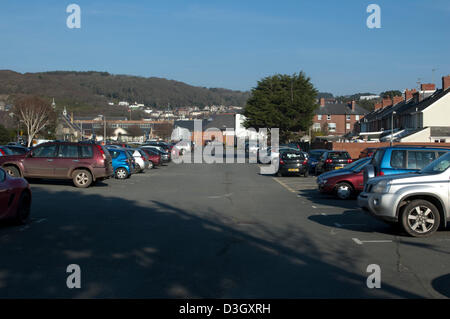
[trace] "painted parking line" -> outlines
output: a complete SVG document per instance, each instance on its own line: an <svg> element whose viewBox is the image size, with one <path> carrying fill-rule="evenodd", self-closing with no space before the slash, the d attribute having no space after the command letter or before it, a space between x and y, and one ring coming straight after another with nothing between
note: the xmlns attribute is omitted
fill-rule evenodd
<svg viewBox="0 0 450 319"><path fill-rule="evenodd" d="M394 241L390 240L360 240L357 238L352 238L353 241L358 245L362 245L366 243L391 243Z"/></svg>
<svg viewBox="0 0 450 319"><path fill-rule="evenodd" d="M277 178L273 177L273 179L290 192L295 193L297 192L289 186L287 185L283 182Z"/></svg>

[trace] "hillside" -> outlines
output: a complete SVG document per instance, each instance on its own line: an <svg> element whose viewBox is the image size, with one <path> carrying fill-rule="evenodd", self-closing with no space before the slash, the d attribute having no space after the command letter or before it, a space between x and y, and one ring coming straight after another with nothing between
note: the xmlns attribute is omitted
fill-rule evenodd
<svg viewBox="0 0 450 319"><path fill-rule="evenodd" d="M0 94L14 95L19 94L34 94L57 100L58 104L63 103L75 110L85 111L89 109L105 107L109 101L117 102L121 101L136 102L155 108L166 108L170 103L171 107L217 105L227 105L244 106L249 96L249 92L234 91L225 89L196 87L181 82L153 77L148 78L123 75L112 75L106 72L79 72L61 71L38 73L27 73L23 74L7 70L0 70Z"/></svg>

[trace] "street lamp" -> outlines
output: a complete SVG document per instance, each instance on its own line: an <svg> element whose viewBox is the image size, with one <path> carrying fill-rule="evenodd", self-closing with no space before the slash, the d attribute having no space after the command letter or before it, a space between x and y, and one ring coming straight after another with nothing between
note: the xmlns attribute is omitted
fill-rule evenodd
<svg viewBox="0 0 450 319"><path fill-rule="evenodd" d="M394 128L394 116L396 113L396 111L394 111L392 112L391 121L391 133L390 146L392 147L393 140Z"/></svg>

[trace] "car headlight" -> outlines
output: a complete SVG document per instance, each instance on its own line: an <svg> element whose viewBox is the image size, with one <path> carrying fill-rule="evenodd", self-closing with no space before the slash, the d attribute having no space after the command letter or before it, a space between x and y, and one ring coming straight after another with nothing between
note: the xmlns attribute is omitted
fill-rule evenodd
<svg viewBox="0 0 450 319"><path fill-rule="evenodd" d="M391 183L390 185L390 181L386 180L382 180L373 186L372 191L372 192L377 193L388 193L390 189Z"/></svg>

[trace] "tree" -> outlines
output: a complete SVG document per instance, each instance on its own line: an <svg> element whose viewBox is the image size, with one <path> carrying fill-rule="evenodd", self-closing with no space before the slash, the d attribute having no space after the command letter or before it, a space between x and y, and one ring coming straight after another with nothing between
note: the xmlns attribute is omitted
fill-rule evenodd
<svg viewBox="0 0 450 319"><path fill-rule="evenodd" d="M14 140L15 136L15 132L14 130L5 128L3 125L0 125L0 144L4 145L13 140Z"/></svg>
<svg viewBox="0 0 450 319"><path fill-rule="evenodd" d="M287 141L293 132L306 131L310 128L315 110L318 106L316 102L316 98L318 92L311 83L309 78L302 71L300 74L288 75L283 75L279 74L267 77L258 82L257 87L252 90L244 112L246 119L244 126L247 128L251 127L256 129L261 128L279 128L280 132L280 138L282 142Z"/></svg>
<svg viewBox="0 0 450 319"><path fill-rule="evenodd" d="M50 104L46 101L40 98L35 96L21 98L15 105L13 111L19 118L23 123L25 127L27 132L28 142L28 148L32 145L33 138L42 130L51 124L55 119L56 115L53 109Z"/></svg>
<svg viewBox="0 0 450 319"><path fill-rule="evenodd" d="M381 93L381 97L385 99L391 99L395 96L402 96L402 93L400 91L396 90L389 90L391 91L386 91Z"/></svg>

